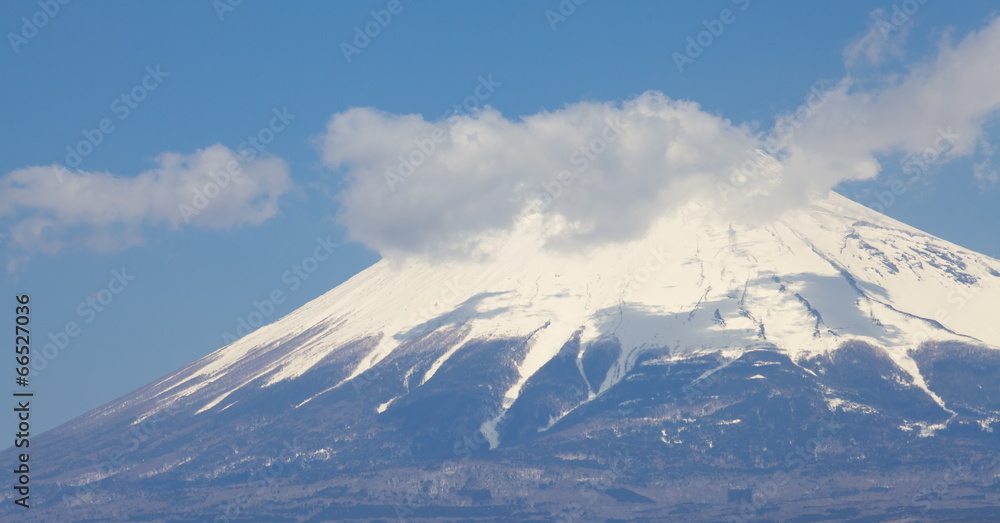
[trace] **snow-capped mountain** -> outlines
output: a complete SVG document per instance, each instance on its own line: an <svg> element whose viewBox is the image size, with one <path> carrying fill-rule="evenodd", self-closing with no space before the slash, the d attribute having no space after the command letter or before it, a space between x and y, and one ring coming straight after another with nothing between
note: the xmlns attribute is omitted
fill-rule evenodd
<svg viewBox="0 0 1000 523"><path fill-rule="evenodd" d="M40 471L42 515L64 510L99 519L110 513L159 517L186 500L185 515L196 519L228 512L272 518L415 517L665 517L669 514L781 518L781 511L817 500L815 513L856 509L858 499L884 499L888 517L941 510L996 510L998 462L981 459L1000 449L995 431L1000 423L1000 261L935 238L832 193L773 220L739 223L695 202L665 216L636 240L581 250L546 243L547 224L525 217L516 231L490 239L489 256L437 259L422 257L381 261L305 306L164 378L37 438ZM924 507L917 494L939 482L945 459L959 463L961 474L934 493L946 503ZM259 490L247 480L280 464L283 472L264 482L267 501L239 497ZM774 492L765 492L765 484L783 473L787 482ZM608 503L580 501L593 491ZM430 488L424 483L428 468L437 471Z"/></svg>

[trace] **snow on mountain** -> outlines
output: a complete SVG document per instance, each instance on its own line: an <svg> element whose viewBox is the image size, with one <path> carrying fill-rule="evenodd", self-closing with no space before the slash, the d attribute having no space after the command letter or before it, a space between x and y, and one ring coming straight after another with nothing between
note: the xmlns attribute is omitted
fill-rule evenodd
<svg viewBox="0 0 1000 523"><path fill-rule="evenodd" d="M221 520L247 513L268 521L356 519L490 517L507 520L565 519L568 510L587 521L613 518L743 520L823 512L822 520L871 515L875 520L982 519L996 515L1000 476L996 435L1000 413L1000 332L992 316L1000 309L1000 261L957 247L830 193L768 222L735 220L695 201L665 214L642 238L579 251L546 244L565 223L542 222L539 214L520 216L516 230L489 238L482 255L445 259L384 259L292 313L152 383L32 439L34 479L40 495L36 520ZM927 512L928 491L947 499L948 512ZM0 520L17 508L0 504ZM750 502L732 501L748 492Z"/></svg>
<svg viewBox="0 0 1000 523"><path fill-rule="evenodd" d="M524 384L577 333L582 347L607 338L619 341L622 351L602 382L586 383L592 400L624 377L645 347L669 348L667 359L720 351L729 361L756 347L784 351L794 360L831 351L850 339L885 347L892 360L940 405L944 405L927 387L908 351L927 340L971 342L1000 348L1000 329L991 316L1000 308L1000 261L969 251L874 212L832 192L769 223L738 223L694 202L659 220L643 238L575 253L546 246L545 226L536 219L524 218L515 232L492 239L492 256L469 260L413 258L381 261L285 317L197 361L130 398L105 406L97 416L142 404L148 416L182 398L202 404L198 413L231 407L233 393L245 387L269 386L298 378L336 351L364 346L348 376L298 405L302 406L368 370L383 359L432 332L446 333L447 347L429 367L408 369L405 385L410 392L429 380L461 346L471 340L528 338L525 357L509 356L520 377L505 393L500 413L481 427L493 447L500 443L493 428L516 400ZM380 413L398 398L380 398Z"/></svg>

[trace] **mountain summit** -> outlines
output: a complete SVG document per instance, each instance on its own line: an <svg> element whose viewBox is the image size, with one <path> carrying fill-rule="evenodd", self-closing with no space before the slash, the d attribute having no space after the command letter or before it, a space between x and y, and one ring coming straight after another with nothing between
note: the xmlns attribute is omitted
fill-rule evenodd
<svg viewBox="0 0 1000 523"><path fill-rule="evenodd" d="M876 519L984 517L1000 513L996 432L1000 421L1000 261L953 245L831 193L766 223L738 223L702 205L691 203L658 220L638 239L581 250L549 243L540 231L557 225L522 220L518 231L489 239L487 257L383 260L294 312L137 391L37 437L36 516L70 512L75 520L127 517L289 521L352 518L706 518L781 519L806 512L829 519L868 516Z"/></svg>

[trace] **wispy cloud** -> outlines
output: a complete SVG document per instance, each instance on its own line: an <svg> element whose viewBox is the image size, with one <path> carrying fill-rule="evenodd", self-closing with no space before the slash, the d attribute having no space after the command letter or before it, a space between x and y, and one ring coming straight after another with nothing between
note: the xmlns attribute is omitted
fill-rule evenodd
<svg viewBox="0 0 1000 523"><path fill-rule="evenodd" d="M165 153L156 158L157 167L133 176L120 176L104 172L70 171L58 166L34 166L16 170L0 177L0 218L9 228L9 244L23 257L39 252L53 253L68 247L83 247L96 250L115 250L141 243L145 231L151 227L165 227L175 229L186 226L220 229L261 223L277 214L277 199L291 188L288 166L281 159L263 158L246 161L233 151L221 145L214 145L189 155Z"/></svg>
<svg viewBox="0 0 1000 523"><path fill-rule="evenodd" d="M876 66L882 65L889 58L902 58L904 54L904 44L910 29L909 19L892 21L892 16L881 9L871 12L869 29L866 33L849 44L844 50L843 54L845 62L848 67L853 67L864 64Z"/></svg>
<svg viewBox="0 0 1000 523"><path fill-rule="evenodd" d="M807 190L820 190L828 188L843 180L872 178L880 171L879 156L887 154L920 155L932 151L926 160L932 164L978 153L989 153L983 147L984 125L995 118L1000 107L1000 68L996 64L996 57L1000 55L1000 19L994 18L985 28L970 34L957 43L941 42L934 56L912 65L891 83L874 89L858 88L854 79L846 78L828 93L826 101L784 146L786 154L782 159L788 181ZM941 140L948 141L947 147L937 147Z"/></svg>

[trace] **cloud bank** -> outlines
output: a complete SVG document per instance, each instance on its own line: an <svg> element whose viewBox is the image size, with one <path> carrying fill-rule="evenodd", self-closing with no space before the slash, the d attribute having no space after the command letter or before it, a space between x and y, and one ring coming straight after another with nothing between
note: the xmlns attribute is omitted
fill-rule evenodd
<svg viewBox="0 0 1000 523"><path fill-rule="evenodd" d="M513 120L488 107L474 114L431 123L418 115L393 115L369 108L355 108L332 116L324 138L323 159L330 168L346 170L347 187L339 196L340 219L352 237L387 256L412 253L467 252L490 235L511 229L517 218L533 213L556 225L552 243L573 246L631 239L644 233L653 220L684 202L697 198L738 219L764 218L805 201L811 193L826 192L844 180L873 178L880 170L879 156L900 153L917 157L929 165L987 150L982 128L1000 109L1000 24L995 18L984 29L970 34L956 44L941 42L933 56L911 66L905 74L867 89L850 77L813 88L800 108L777 117L774 127L764 133L702 110L696 103L672 99L654 91L621 103L586 102ZM849 57L886 51L873 48L871 31L845 53ZM980 178L993 173L983 166Z"/></svg>
<svg viewBox="0 0 1000 523"><path fill-rule="evenodd" d="M0 178L0 220L9 227L9 241L24 253L45 252L52 253L67 247L84 247L96 250L115 250L141 243L145 229L158 226L174 229L188 226L212 229L221 229L261 223L278 213L278 197L290 190L289 170L284 161L274 158L256 158L249 161L224 146L215 145L188 155L165 153L156 158L157 167L128 178L102 172L71 171L59 166L34 166L16 170Z"/></svg>

